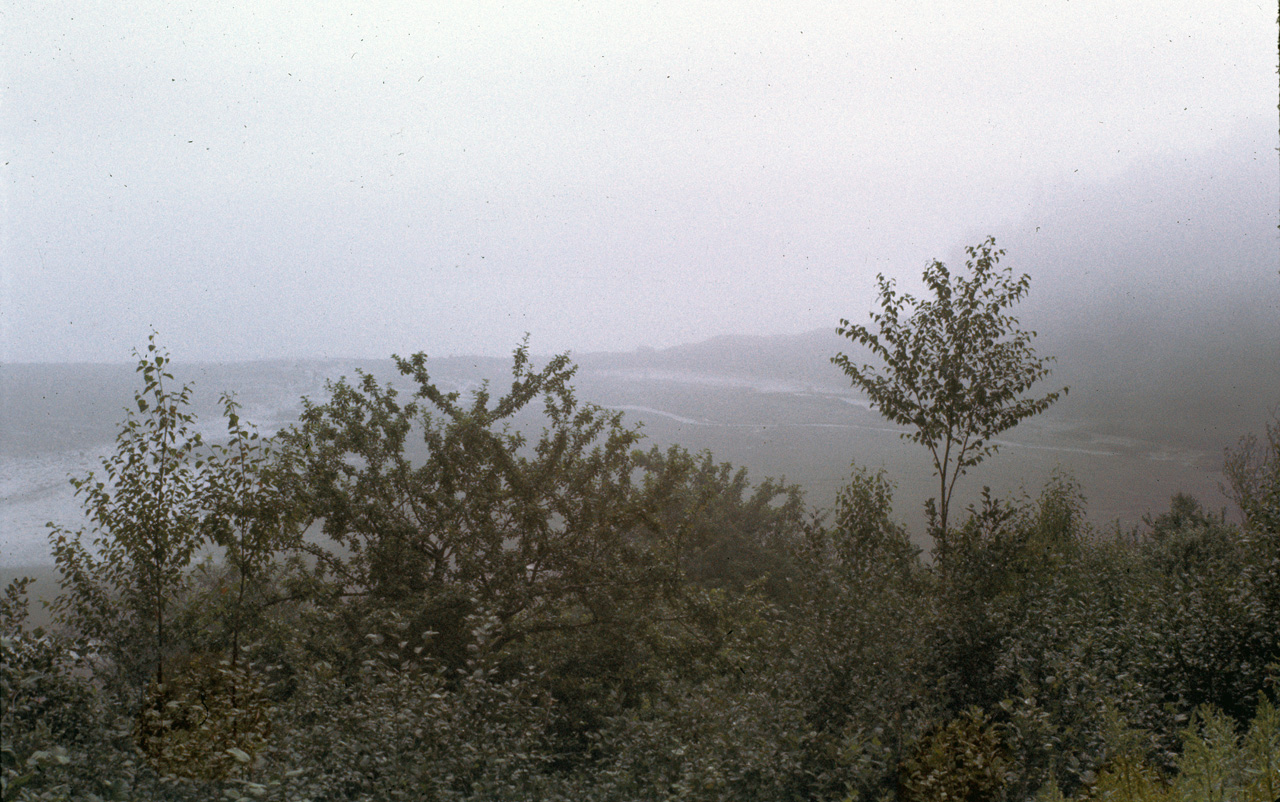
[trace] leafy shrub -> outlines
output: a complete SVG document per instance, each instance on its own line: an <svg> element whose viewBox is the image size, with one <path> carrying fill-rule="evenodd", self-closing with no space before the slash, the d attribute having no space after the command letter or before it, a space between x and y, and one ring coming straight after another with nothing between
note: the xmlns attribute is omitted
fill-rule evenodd
<svg viewBox="0 0 1280 802"><path fill-rule="evenodd" d="M959 717L928 733L918 741L903 764L900 782L900 798L906 802L982 802L999 798L1005 786L1008 757L998 732L986 715L980 709L972 708Z"/></svg>
<svg viewBox="0 0 1280 802"><path fill-rule="evenodd" d="M831 526L815 521L807 528L796 548L797 582L800 601L788 613L782 641L790 645L790 662L777 668L786 675L804 715L803 755L813 797L854 792L871 799L893 788L904 748L935 721L937 698L928 691L934 680L929 676L930 630L935 620L933 589L903 528L891 520L892 487L883 475L855 467L847 487L841 492Z"/></svg>
<svg viewBox="0 0 1280 802"><path fill-rule="evenodd" d="M1271 700L1263 694L1256 707L1257 714L1243 736L1238 734L1234 720L1210 706L1203 706L1181 734L1183 746L1173 770L1167 774L1131 752L1117 756L1104 768L1091 788L1074 798L1104 800L1116 802L1235 802L1271 802L1280 797L1280 714ZM1045 787L1036 798L1040 802L1065 800L1054 783Z"/></svg>
<svg viewBox="0 0 1280 802"><path fill-rule="evenodd" d="M121 716L119 700L107 696L90 679L90 668L97 658L88 644L25 626L26 583L20 579L7 587L0 622L0 747L0 798L31 800L85 798L94 793L108 798L135 785L136 771L128 720Z"/></svg>
<svg viewBox="0 0 1280 802"><path fill-rule="evenodd" d="M302 674L295 697L276 711L275 728L288 736L273 739L269 748L262 752L254 779L265 798L284 800L439 800L462 799L515 800L547 798L548 766L555 756L549 747L550 701L525 680L494 681L481 666L455 678L426 664L406 664L387 657L386 649L367 658L361 676L345 682L321 661Z"/></svg>
<svg viewBox="0 0 1280 802"><path fill-rule="evenodd" d="M137 718L135 740L159 773L205 781L223 780L241 773L267 742L271 710L261 683L242 667L232 667L228 661L202 654L188 657L185 665L174 667L169 680L162 686L154 686Z"/></svg>

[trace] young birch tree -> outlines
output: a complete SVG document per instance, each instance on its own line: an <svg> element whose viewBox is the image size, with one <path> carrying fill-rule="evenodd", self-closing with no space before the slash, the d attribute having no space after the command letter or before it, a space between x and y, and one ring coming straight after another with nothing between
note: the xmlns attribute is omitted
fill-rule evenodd
<svg viewBox="0 0 1280 802"><path fill-rule="evenodd" d="M136 683L148 677L161 686L165 681L165 665L174 649L173 610L188 587L188 570L203 541L200 529L206 485L201 435L195 431L195 416L190 410L190 385L174 389L168 354L158 346L152 333L145 354L136 354L144 389L138 393L116 440L116 452L102 459L100 471L72 481L92 526L88 532L50 525L52 554L62 577L63 594L53 603L61 621L109 650L117 669L126 671Z"/></svg>
<svg viewBox="0 0 1280 802"><path fill-rule="evenodd" d="M1066 387L1039 398L1023 397L1033 384L1050 374L1047 364L1052 358L1039 358L1030 344L1037 333L1022 330L1007 310L1029 292L1029 275L1014 276L1010 268L997 268L1003 250L996 250L994 237L966 250L968 277L952 274L944 264L934 260L922 274L931 297L920 299L896 292L894 281L878 274L881 312L871 312L872 328L841 319L837 332L869 350L883 365L857 364L842 352L832 359L869 398L874 408L891 421L913 428L901 436L923 445L930 451L939 484L937 533L939 551L945 554L949 507L957 478L998 450L992 437L1045 410L1068 391Z"/></svg>

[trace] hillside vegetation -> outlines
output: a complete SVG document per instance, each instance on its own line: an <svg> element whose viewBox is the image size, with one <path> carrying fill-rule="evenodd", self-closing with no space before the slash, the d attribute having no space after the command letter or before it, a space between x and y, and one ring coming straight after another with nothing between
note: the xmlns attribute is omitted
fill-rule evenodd
<svg viewBox="0 0 1280 802"><path fill-rule="evenodd" d="M649 450L618 413L578 401L567 357L535 368L523 347L515 352L509 388L447 393L434 383L423 355L397 361L405 394L367 375L337 382L278 437L263 438L224 400L225 437L208 444L155 342L137 363L142 386L110 457L76 485L92 525L50 532L62 585L50 630L28 626L25 582L11 583L0 602L3 799L544 800L1275 800L1280 794L1280 627L1280 418L1229 454L1224 472L1240 514L1235 521L1182 494L1136 529L1093 526L1073 478L1057 474L1038 494L983 500L952 514L943 549L924 554L895 519L891 478L855 465L832 509L809 513L799 489L676 447ZM545 426L535 434L510 424L520 410L542 408Z"/></svg>

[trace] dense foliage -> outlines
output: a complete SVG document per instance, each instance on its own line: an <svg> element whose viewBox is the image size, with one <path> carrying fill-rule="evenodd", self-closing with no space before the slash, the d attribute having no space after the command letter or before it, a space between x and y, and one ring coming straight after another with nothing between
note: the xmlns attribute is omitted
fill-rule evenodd
<svg viewBox="0 0 1280 802"><path fill-rule="evenodd" d="M144 387L101 474L78 482L93 524L87 532L52 531L63 587L51 632L29 627L23 581L0 597L0 717L3 799L530 800L921 800L1208 799L1274 800L1280 790L1280 716L1276 711L1280 632L1280 420L1228 456L1226 474L1243 515L1236 524L1182 495L1136 530L1094 529L1072 479L1056 475L1037 496L985 499L959 517L944 551L926 559L893 517L891 481L856 465L831 511L807 515L799 491L677 448L645 451L617 414L576 401L566 358L535 370L521 346L507 392L444 393L431 379L424 356L398 361L404 387L340 380L278 439L259 438L226 400L227 436L211 446L196 437L185 388L174 388L155 343L138 361Z"/></svg>

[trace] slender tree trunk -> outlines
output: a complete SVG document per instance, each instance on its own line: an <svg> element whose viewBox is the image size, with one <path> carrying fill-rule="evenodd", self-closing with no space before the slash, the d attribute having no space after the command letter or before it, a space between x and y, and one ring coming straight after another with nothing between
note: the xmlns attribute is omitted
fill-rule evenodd
<svg viewBox="0 0 1280 802"><path fill-rule="evenodd" d="M940 535L945 541L947 535L949 500L946 477L947 479L947 474L945 468L940 473Z"/></svg>
<svg viewBox="0 0 1280 802"><path fill-rule="evenodd" d="M246 579L243 571L240 571L238 591L235 610L233 614L233 634L232 651L230 664L232 669L236 668L238 663L239 647L239 640L241 625L241 613L245 588Z"/></svg>
<svg viewBox="0 0 1280 802"><path fill-rule="evenodd" d="M156 643L157 647L157 685L163 685L164 681L164 640L163 617L163 607L159 598L157 598L155 608L157 635Z"/></svg>

